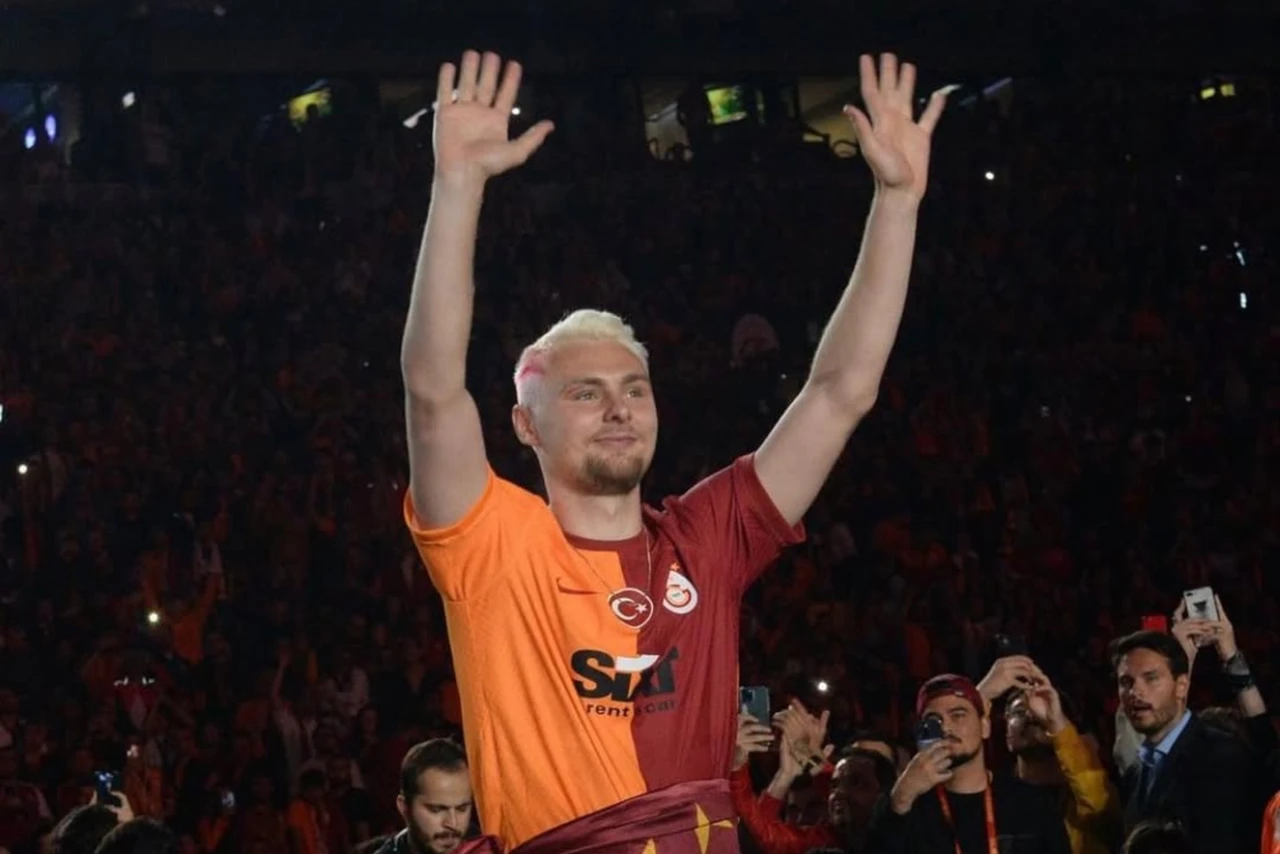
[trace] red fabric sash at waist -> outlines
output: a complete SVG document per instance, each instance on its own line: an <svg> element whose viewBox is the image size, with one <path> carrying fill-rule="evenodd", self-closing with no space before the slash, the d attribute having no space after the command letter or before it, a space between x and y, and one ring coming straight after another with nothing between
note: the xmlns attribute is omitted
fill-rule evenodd
<svg viewBox="0 0 1280 854"><path fill-rule="evenodd" d="M716 825L715 834L732 833L734 842L731 850L736 851L736 818L727 780L685 782L624 801L546 831L518 846L509 854L606 854L610 852L639 852L648 840L662 840L666 837L681 837L681 841L687 841L690 851L699 851L694 831L700 824ZM495 837L484 837L464 843L454 854L503 854ZM683 847L671 839L658 846L658 851L675 853ZM717 845L714 850L725 851L725 846Z"/></svg>

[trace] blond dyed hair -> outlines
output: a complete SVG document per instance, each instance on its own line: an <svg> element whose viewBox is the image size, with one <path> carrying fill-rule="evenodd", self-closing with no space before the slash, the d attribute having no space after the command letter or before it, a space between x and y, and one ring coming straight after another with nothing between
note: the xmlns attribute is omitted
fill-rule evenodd
<svg viewBox="0 0 1280 854"><path fill-rule="evenodd" d="M535 341L524 348L516 364L513 375L518 403L524 405L530 401L534 379L545 372L547 358L557 347L567 343L581 341L613 341L625 347L640 360L647 372L648 368L648 350L636 337L633 328L618 315L607 311L592 309L579 309L567 315L552 326Z"/></svg>

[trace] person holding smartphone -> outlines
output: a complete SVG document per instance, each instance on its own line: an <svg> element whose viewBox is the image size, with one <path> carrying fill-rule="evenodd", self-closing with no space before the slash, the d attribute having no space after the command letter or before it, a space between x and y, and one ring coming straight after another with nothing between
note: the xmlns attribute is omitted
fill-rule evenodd
<svg viewBox="0 0 1280 854"><path fill-rule="evenodd" d="M932 854L954 851L958 854L1071 854L1062 818L1052 793L1005 774L993 774L988 768L983 751L992 731L987 704L972 681L963 676L948 674L929 679L917 693L916 717L932 731L886 797L882 798L872 819L866 850L872 854Z"/></svg>

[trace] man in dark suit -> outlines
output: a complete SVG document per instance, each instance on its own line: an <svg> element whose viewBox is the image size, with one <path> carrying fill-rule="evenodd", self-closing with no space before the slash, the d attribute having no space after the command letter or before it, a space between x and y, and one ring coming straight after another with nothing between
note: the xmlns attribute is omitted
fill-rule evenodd
<svg viewBox="0 0 1280 854"><path fill-rule="evenodd" d="M1123 776L1126 833L1145 820L1178 821L1186 830L1197 854L1241 854L1255 850L1260 829L1258 817L1249 807L1253 802L1249 788L1251 765L1245 746L1233 736L1204 724L1186 708L1190 682L1188 657L1176 639L1165 633L1142 631L1117 640L1112 647L1112 661L1117 676L1120 705L1143 740L1138 762Z"/></svg>

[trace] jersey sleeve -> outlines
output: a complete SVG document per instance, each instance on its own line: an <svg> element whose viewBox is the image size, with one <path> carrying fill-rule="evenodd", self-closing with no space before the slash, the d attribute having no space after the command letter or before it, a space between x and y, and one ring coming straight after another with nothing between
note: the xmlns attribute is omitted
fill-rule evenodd
<svg viewBox="0 0 1280 854"><path fill-rule="evenodd" d="M490 468L483 494L462 519L448 527L433 529L425 527L416 516L410 491L406 491L403 507L405 521L433 584L443 597L457 602L484 596L507 572L514 570L512 556L517 553L530 521L549 511L538 497L499 477Z"/></svg>
<svg viewBox="0 0 1280 854"><path fill-rule="evenodd" d="M677 518L681 527L702 550L712 552L716 560L733 578L740 590L744 590L774 561L784 548L802 542L805 537L803 524L790 525L773 502L756 474L753 454L738 458L734 463L704 479L683 495L665 501L665 509Z"/></svg>

